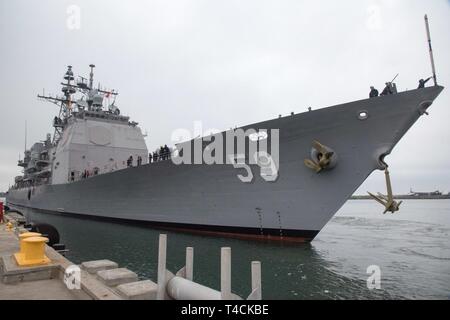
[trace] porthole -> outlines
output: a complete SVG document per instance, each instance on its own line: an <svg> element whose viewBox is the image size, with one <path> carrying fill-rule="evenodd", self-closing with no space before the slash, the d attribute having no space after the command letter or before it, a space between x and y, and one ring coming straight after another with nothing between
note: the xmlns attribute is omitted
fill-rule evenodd
<svg viewBox="0 0 450 320"><path fill-rule="evenodd" d="M358 112L358 116L357 116L359 120L365 120L369 117L369 113L365 110L362 110Z"/></svg>

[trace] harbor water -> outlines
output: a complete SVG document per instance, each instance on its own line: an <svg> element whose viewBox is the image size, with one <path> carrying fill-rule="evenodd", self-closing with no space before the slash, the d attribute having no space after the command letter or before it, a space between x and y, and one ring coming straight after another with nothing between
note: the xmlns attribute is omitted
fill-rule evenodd
<svg viewBox="0 0 450 320"><path fill-rule="evenodd" d="M250 293L250 262L258 259L262 264L263 299L450 299L450 200L406 200L399 213L382 215L382 206L370 200L349 200L311 243L301 244L283 244L210 237L156 230L145 227L64 216L22 209L29 222L45 222L53 225L60 231L61 241L70 250L66 256L75 263L91 260L110 259L138 273L141 279L150 278L156 281L157 265L158 235L163 232L168 234L167 268L174 273L184 265L185 247L194 246L194 281L218 289L220 285L220 247L228 246L232 247L232 290L244 298ZM367 289L368 266L376 266L380 271L380 289Z"/></svg>

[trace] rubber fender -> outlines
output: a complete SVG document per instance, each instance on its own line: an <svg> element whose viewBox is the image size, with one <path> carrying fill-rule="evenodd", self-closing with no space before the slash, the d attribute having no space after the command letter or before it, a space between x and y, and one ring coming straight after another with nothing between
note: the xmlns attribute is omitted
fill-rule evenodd
<svg viewBox="0 0 450 320"><path fill-rule="evenodd" d="M31 226L31 231L41 233L41 234L49 239L48 245L51 246L60 242L60 236L58 230L53 226L49 224L45 223L36 223Z"/></svg>

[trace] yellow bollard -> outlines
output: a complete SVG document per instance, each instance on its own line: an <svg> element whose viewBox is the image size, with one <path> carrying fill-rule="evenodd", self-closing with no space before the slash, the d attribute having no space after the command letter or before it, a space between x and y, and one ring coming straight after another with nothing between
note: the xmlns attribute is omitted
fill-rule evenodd
<svg viewBox="0 0 450 320"><path fill-rule="evenodd" d="M19 241L20 249L19 253L23 253L23 240L30 237L41 237L42 235L41 233L33 232L26 232L19 234Z"/></svg>
<svg viewBox="0 0 450 320"><path fill-rule="evenodd" d="M48 238L42 237L36 236L38 237L29 237L22 240L22 252L16 253L15 252L14 256L19 266L23 266L44 265L50 263L50 259L45 255L45 243L48 242Z"/></svg>
<svg viewBox="0 0 450 320"><path fill-rule="evenodd" d="M11 231L13 228L13 224L10 222L9 221L6 225L8 231Z"/></svg>

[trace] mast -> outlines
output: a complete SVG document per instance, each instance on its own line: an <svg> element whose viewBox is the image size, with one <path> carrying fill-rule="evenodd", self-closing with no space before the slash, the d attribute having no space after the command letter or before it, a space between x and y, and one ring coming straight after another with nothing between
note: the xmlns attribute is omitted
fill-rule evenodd
<svg viewBox="0 0 450 320"><path fill-rule="evenodd" d="M24 141L25 139L24 146L24 150L26 153L27 147L27 120L25 120L25 136Z"/></svg>
<svg viewBox="0 0 450 320"><path fill-rule="evenodd" d="M434 84L436 87L437 83L435 68L433 53L431 42L430 32L428 18L426 14L425 17L424 16L426 31L428 44L432 70Z"/></svg>
<svg viewBox="0 0 450 320"><path fill-rule="evenodd" d="M89 66L91 69L90 74L89 85L89 89L93 89L93 77L94 75L93 70L95 67L95 65L94 64L90 64Z"/></svg>
<svg viewBox="0 0 450 320"><path fill-rule="evenodd" d="M64 76L65 83L61 83L63 86L61 90L63 92L63 96L57 96L55 97L43 95L38 95L38 98L54 103L60 107L59 114L58 116L54 118L53 125L55 129L53 139L53 144L56 144L60 139L68 118L69 118L72 112L72 96L76 91L76 87L71 83L74 79L73 71L72 70L72 66L69 65L66 72Z"/></svg>
<svg viewBox="0 0 450 320"><path fill-rule="evenodd" d="M89 84L86 78L80 77L81 81L74 82L74 74L72 70L72 66L67 66L67 70L63 77L65 81L61 82L63 95L57 96L52 96L43 94L41 95L38 94L38 98L53 103L59 107L59 115L54 118L53 123L53 127L55 128L52 145L56 145L61 137L69 118L78 106L78 113L80 110L80 103L84 102L87 103L87 110L92 111L96 107L95 111L101 111L101 104L105 95L109 95L118 96L117 92L98 89L93 89L94 73L95 64L91 64L90 66ZM77 92L82 93L86 98L86 100L75 100L74 102L72 95ZM82 103L81 108L84 111L84 106Z"/></svg>

